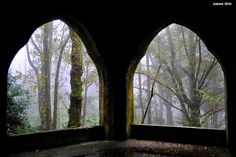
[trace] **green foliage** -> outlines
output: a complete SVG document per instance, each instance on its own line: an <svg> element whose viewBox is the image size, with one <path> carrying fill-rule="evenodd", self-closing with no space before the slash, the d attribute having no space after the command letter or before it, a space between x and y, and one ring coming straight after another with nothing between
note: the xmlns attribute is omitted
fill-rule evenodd
<svg viewBox="0 0 236 157"><path fill-rule="evenodd" d="M95 113L97 112L93 112L92 114L85 119L85 126L92 126L99 125L99 118L97 114Z"/></svg>
<svg viewBox="0 0 236 157"><path fill-rule="evenodd" d="M23 86L17 83L17 78L11 75L11 73L9 73L8 76L8 89L7 96L8 94L7 101L7 118L6 116L7 122L7 133L10 134L16 134L27 133L30 129L32 132L32 128L30 126L26 112L26 110L29 106L29 98L28 94L26 90L24 90Z"/></svg>
<svg viewBox="0 0 236 157"><path fill-rule="evenodd" d="M15 58L12 63L14 63L10 70L14 70L14 77L9 74L8 107L8 127L8 134L34 133L42 131L43 122L47 120L46 116L42 116L44 111L42 105L46 101L45 90L45 83L50 84L51 100L57 99L53 96L55 84L56 69L62 47L67 38L68 40L62 54L62 58L59 70L58 99L57 108L58 112L57 113L61 119L57 121L58 129L62 127L67 129L68 123L68 111L70 104L70 94L76 97L80 96L81 101L85 98L82 98L85 92L85 84L87 89L91 86L97 90L95 91L86 90L90 96L90 91L93 94L98 91L97 88L99 84L98 76L96 68L88 54L86 49L78 35L74 32L75 40L71 40L69 28L65 23L59 20L56 20L42 26L35 30L27 44L20 53L26 53L21 56L23 57ZM98 109L89 107L86 112L86 126L94 125L99 123ZM75 74L71 74L71 70L74 64L80 68L74 70ZM45 69L45 60L48 59L51 67ZM20 66L14 61L16 59L16 61L21 60L24 65ZM28 98L27 90L24 90L25 86L30 94L30 101ZM70 79L73 79L72 83L73 89L70 88ZM45 28L48 28L47 37L45 35ZM47 47L47 53L49 56L45 56L46 52L45 47ZM55 109L53 105L50 105L51 109ZM64 104L63 110L59 107ZM71 57L74 57L74 61L71 61ZM95 112L95 115L91 115L91 112ZM96 93L97 99L99 94ZM77 52L73 55L73 51ZM53 115L52 111L49 115ZM49 78L50 82L46 79Z"/></svg>
<svg viewBox="0 0 236 157"><path fill-rule="evenodd" d="M224 96L223 95L219 96L213 96L215 95L213 90L211 89L204 89L206 90L201 90L197 91L200 92L198 93L202 95L204 101L208 103L209 107L210 106L223 101L224 100Z"/></svg>

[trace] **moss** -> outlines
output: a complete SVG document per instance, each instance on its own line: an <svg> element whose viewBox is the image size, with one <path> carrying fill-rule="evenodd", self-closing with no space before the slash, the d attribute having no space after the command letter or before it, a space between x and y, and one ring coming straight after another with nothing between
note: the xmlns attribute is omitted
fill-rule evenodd
<svg viewBox="0 0 236 157"><path fill-rule="evenodd" d="M81 125L80 123L82 104L82 92L83 90L81 77L83 73L82 65L83 61L82 54L82 43L78 35L71 29L70 30L70 35L72 43L71 62L72 67L71 68L71 82L70 80L71 86L70 105L69 114L69 118L68 127L78 127Z"/></svg>

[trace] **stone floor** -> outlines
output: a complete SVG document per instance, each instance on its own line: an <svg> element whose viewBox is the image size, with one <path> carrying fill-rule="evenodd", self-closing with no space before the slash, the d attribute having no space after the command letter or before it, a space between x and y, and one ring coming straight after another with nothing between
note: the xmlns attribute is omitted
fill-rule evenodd
<svg viewBox="0 0 236 157"><path fill-rule="evenodd" d="M44 150L36 150L31 152L27 152L16 154L9 154L10 157L76 157L111 157L155 157L169 157L173 156L178 157L233 157L233 155L229 153L227 149L214 147L203 146L184 144L173 143L153 141L135 140L128 140L126 141L102 141L88 142L72 145Z"/></svg>

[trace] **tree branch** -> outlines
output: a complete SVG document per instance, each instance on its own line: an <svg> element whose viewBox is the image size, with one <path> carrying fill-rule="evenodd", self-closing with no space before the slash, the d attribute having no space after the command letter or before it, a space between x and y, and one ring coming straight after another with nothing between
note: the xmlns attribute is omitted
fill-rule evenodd
<svg viewBox="0 0 236 157"><path fill-rule="evenodd" d="M190 73L185 69L181 66L180 65L181 70L182 70L188 75L190 79L192 79Z"/></svg>
<svg viewBox="0 0 236 157"><path fill-rule="evenodd" d="M37 77L38 75L38 69L37 68L33 63L30 57L28 44L26 44L27 58L30 65L36 74Z"/></svg>
<svg viewBox="0 0 236 157"><path fill-rule="evenodd" d="M170 102L163 97L157 93L154 92L154 96L155 95L159 97L168 104L172 107L184 113L185 113L183 110L175 106ZM143 90L146 92L150 93L151 92L144 88L141 88L142 91ZM135 87L133 88L139 89L141 89L139 87Z"/></svg>
<svg viewBox="0 0 236 157"><path fill-rule="evenodd" d="M202 76L199 82L199 88L197 89L201 89L206 79L210 73L213 68L214 68L217 63L217 62L216 58L214 58L211 64L207 70L206 69Z"/></svg>
<svg viewBox="0 0 236 157"><path fill-rule="evenodd" d="M199 58L197 71L196 76L196 80L198 80L198 76L200 71L201 61L201 53L202 55L201 48L201 42L200 41L201 41L199 37L199 57Z"/></svg>
<svg viewBox="0 0 236 157"><path fill-rule="evenodd" d="M177 95L176 91L175 91L167 85L164 84L157 80L155 80L151 77L144 73L140 72L135 72L135 74L139 74L144 75L150 79L158 83L162 86L163 86L169 90L174 94ZM146 89L145 88L145 90L146 90Z"/></svg>
<svg viewBox="0 0 236 157"><path fill-rule="evenodd" d="M42 52L38 46L35 42L32 37L30 38L31 42L35 48L38 52L39 55L41 51Z"/></svg>
<svg viewBox="0 0 236 157"><path fill-rule="evenodd" d="M225 108L221 108L221 109L214 111L209 111L200 116L201 118L205 116L209 117L210 116L213 114L218 113L216 112L220 112L224 110L225 110Z"/></svg>
<svg viewBox="0 0 236 157"><path fill-rule="evenodd" d="M70 36L68 35L66 39L63 41L62 39L64 38L65 30L65 26L66 26L64 23L62 30L64 31L62 33L60 45L56 50L57 51L60 49L64 49L64 48L66 45L68 41ZM63 42L64 42L64 43L63 44Z"/></svg>
<svg viewBox="0 0 236 157"><path fill-rule="evenodd" d="M168 104L172 107L182 112L183 113L185 113L183 110L175 106L163 97L161 95L157 94L155 94Z"/></svg>
<svg viewBox="0 0 236 157"><path fill-rule="evenodd" d="M151 89L151 93L147 106L143 117L142 120L141 124L143 124L147 113L149 107L151 102L152 96L153 98L154 93L153 90L154 92L155 81L154 82L153 80L152 88ZM155 78L154 80L155 80L156 80L158 74L161 68L161 63L156 73Z"/></svg>
<svg viewBox="0 0 236 157"><path fill-rule="evenodd" d="M182 25L181 28L181 29L183 41L184 46L187 57L190 58L187 50L185 38L183 27Z"/></svg>
<svg viewBox="0 0 236 157"><path fill-rule="evenodd" d="M206 118L202 121L200 125L204 124L207 120L209 116L210 116L218 112L220 112L224 110L224 108L222 108L218 110L211 113L210 111L208 114L208 116L206 113L200 117L206 116Z"/></svg>
<svg viewBox="0 0 236 157"><path fill-rule="evenodd" d="M69 110L69 108L66 104L62 103L63 105L66 109L67 110Z"/></svg>

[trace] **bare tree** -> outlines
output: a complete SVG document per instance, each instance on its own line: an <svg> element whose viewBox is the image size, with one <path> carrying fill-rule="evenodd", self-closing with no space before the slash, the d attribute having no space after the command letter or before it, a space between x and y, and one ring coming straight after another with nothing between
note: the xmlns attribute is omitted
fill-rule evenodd
<svg viewBox="0 0 236 157"><path fill-rule="evenodd" d="M136 70L136 75L144 75L147 79L156 82L158 89L154 89L154 95L158 97L159 99L160 106L164 105L165 108L167 124L172 125L173 123L173 112L180 112L182 116L182 121L177 122L187 126L202 127L204 123L208 122L210 117L212 124L220 124L218 117L223 117L222 111L224 110L224 105L222 105L223 93L222 83L220 86L220 90L217 86L217 80L212 79L212 74L216 78L224 78L220 66L215 57L211 55L197 35L191 31L179 25L173 25L168 27L167 27L156 37L153 40L149 46L145 57L147 70L142 72ZM155 70L158 64L163 64L160 71L159 77L156 79L152 74ZM146 87L134 87L149 93L149 98L152 98L148 83L147 83ZM220 93L222 99L217 100L216 93ZM164 112L163 108L159 107L160 112ZM149 58L152 62L150 67ZM152 66L156 64L156 67Z"/></svg>

